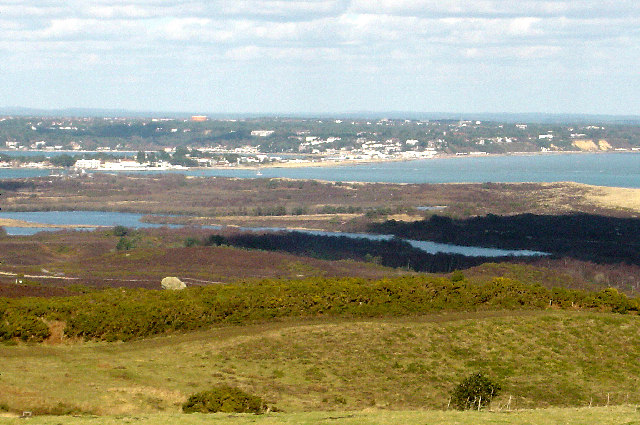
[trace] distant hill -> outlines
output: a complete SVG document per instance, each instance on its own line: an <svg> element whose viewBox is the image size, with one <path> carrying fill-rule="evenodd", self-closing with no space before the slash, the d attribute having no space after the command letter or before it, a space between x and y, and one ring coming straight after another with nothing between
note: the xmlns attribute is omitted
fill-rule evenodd
<svg viewBox="0 0 640 425"><path fill-rule="evenodd" d="M201 111L140 111L121 109L97 108L81 108L45 109L22 107L1 107L0 115L61 117L61 116L84 117L118 117L141 118L157 117L176 118L187 118L193 115L204 114L212 118L264 118L283 117L313 118L407 119L420 120L473 120L514 123L518 122L556 124L567 123L585 123L640 124L640 115L575 114L563 113L487 113L443 112L389 111L347 111L331 113L323 112L273 112L251 113L236 112L228 113L209 113Z"/></svg>
<svg viewBox="0 0 640 425"><path fill-rule="evenodd" d="M52 117L115 117L138 118L160 117L173 118L187 118L196 113L180 112L136 111L120 109L84 108L46 109L19 107L5 107L0 109L0 115Z"/></svg>

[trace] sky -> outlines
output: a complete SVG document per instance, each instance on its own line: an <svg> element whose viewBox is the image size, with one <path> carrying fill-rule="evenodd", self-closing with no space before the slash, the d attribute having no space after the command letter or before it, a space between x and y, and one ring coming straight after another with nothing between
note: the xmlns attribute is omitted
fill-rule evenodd
<svg viewBox="0 0 640 425"><path fill-rule="evenodd" d="M322 113L364 111L461 112L525 112L640 115L640 3L636 0L233 0L51 0L0 0L0 107L63 108L97 108L204 113Z"/></svg>

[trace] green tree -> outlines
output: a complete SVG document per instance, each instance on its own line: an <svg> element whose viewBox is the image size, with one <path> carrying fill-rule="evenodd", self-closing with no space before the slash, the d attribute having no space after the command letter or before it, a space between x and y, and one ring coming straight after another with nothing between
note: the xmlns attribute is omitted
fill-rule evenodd
<svg viewBox="0 0 640 425"><path fill-rule="evenodd" d="M68 168L73 166L75 164L76 160L75 158L69 155L65 154L57 156L53 156L49 161L51 164L55 166Z"/></svg>
<svg viewBox="0 0 640 425"><path fill-rule="evenodd" d="M122 236L119 240L116 246L116 250L121 251L125 251L133 249L135 246L135 241L126 237Z"/></svg>
<svg viewBox="0 0 640 425"><path fill-rule="evenodd" d="M146 162L146 155L144 151L139 151L137 154L136 159L138 163L142 164Z"/></svg>
<svg viewBox="0 0 640 425"><path fill-rule="evenodd" d="M131 229L121 225L118 225L114 226L113 231L114 236L122 237L132 233Z"/></svg>

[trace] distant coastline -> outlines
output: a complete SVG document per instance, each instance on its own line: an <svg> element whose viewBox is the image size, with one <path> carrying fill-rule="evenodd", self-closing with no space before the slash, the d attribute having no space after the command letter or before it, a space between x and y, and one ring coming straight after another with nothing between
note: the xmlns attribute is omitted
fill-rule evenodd
<svg viewBox="0 0 640 425"><path fill-rule="evenodd" d="M472 158L501 157L520 157L556 155L620 154L631 153L636 154L640 153L638 150L615 151L587 151L573 150L568 151L526 152L484 153L465 153L455 154L439 153L431 157L417 158L379 158L332 160L318 160L279 162L258 163L234 165L214 165L207 167L187 167L179 166L171 168L147 167L142 166L133 168L110 168L98 169L98 171L120 172L137 171L159 171L170 172L174 170L205 170L209 169L222 170L256 170L274 168L296 168L319 167L335 167L387 163L402 162L411 162L437 159ZM47 165L37 166L33 164L14 167L0 165L0 168L37 168L61 170L70 168ZM103 151L57 151L67 153L106 153ZM111 151L117 154L131 154L136 152L126 151ZM42 152L37 150L26 150L21 152ZM2 153L7 151L0 151Z"/></svg>
<svg viewBox="0 0 640 425"><path fill-rule="evenodd" d="M148 174L173 173L194 177L267 178L344 182L421 184L426 183L472 183L493 182L500 183L551 182L577 182L596 186L640 188L640 158L635 151L617 152L587 152L568 151L560 152L501 154L474 156L439 155L431 159L407 160L374 159L355 161L323 161L283 164L279 163L173 169L132 171L124 170L79 170L48 167L37 168L23 167L0 167L0 180L61 175L79 176L84 174L101 173L123 174L132 173Z"/></svg>
<svg viewBox="0 0 640 425"><path fill-rule="evenodd" d="M410 162L437 159L470 158L503 157L521 157L554 155L623 154L640 153L640 149L630 149L628 150L611 150L589 151L578 150L554 151L529 151L496 153L474 152L469 152L453 154L449 153L440 153L427 157L414 158L408 157L349 159L340 160L326 159L321 156L313 157L309 155L310 159L297 161L278 161L259 163L201 166L192 167L178 166L164 168L160 167L146 167L142 165L138 167L118 168L101 168L96 171L107 172L150 171L169 172L176 170L253 170L287 168L335 167L402 162ZM0 150L0 154L15 154L21 152L29 153L31 155L56 153L61 154L113 154L124 157L128 155L134 156L136 152L128 150L124 151L75 151L71 150L49 151L27 149L25 150ZM0 162L0 168L25 169L31 169L36 168L56 170L74 169L74 167L61 167L43 163L30 163L14 166ZM266 152L259 155L271 155Z"/></svg>

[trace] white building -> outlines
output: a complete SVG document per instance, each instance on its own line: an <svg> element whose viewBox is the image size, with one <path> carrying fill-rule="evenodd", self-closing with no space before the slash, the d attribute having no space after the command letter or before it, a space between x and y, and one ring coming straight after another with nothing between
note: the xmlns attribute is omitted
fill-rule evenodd
<svg viewBox="0 0 640 425"><path fill-rule="evenodd" d="M251 130L251 135L257 137L267 137L273 134L276 131L270 130L253 130L252 132Z"/></svg>
<svg viewBox="0 0 640 425"><path fill-rule="evenodd" d="M143 170L148 168L141 164L136 161L130 160L122 160L118 162L105 162L103 169L112 170Z"/></svg>
<svg viewBox="0 0 640 425"><path fill-rule="evenodd" d="M97 169L100 167L101 161L97 159L81 159L76 161L74 165L75 168L82 169Z"/></svg>

